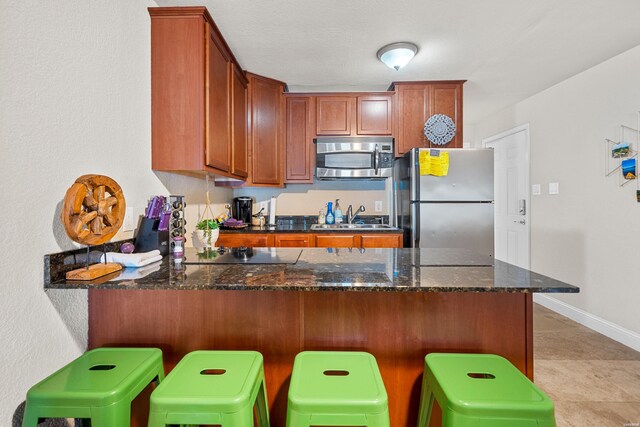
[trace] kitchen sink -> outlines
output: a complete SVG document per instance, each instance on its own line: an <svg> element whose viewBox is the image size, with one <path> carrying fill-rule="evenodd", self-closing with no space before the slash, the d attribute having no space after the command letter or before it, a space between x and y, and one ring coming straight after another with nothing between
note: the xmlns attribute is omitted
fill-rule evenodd
<svg viewBox="0 0 640 427"><path fill-rule="evenodd" d="M390 230L397 230L397 228L386 224L344 224L314 224L311 226L311 230L383 230L381 229Z"/></svg>

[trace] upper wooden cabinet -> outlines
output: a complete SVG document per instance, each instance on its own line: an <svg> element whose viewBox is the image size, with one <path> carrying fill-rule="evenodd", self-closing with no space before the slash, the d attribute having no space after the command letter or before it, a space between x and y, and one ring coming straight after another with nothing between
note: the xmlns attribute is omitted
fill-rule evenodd
<svg viewBox="0 0 640 427"><path fill-rule="evenodd" d="M382 96L357 96L357 135L392 135L393 101L393 97L390 95Z"/></svg>
<svg viewBox="0 0 640 427"><path fill-rule="evenodd" d="M433 114L444 114L450 117L456 125L456 135L452 141L441 148L461 148L463 143L462 114L462 88L465 80L458 81L408 82L397 82L392 85L396 92L397 97L396 120L397 124L395 145L397 155L401 155L415 147L431 147L432 145L425 137L423 131L426 122Z"/></svg>
<svg viewBox="0 0 640 427"><path fill-rule="evenodd" d="M284 123L285 116L284 93L286 85L282 82L253 74L247 73L249 82L248 86L249 96L249 127L250 131L248 156L249 160L249 176L247 180L247 185L258 186L277 186L282 187L284 183Z"/></svg>
<svg viewBox="0 0 640 427"><path fill-rule="evenodd" d="M317 136L344 136L391 135L393 131L393 94L375 93L355 93L351 94L316 94L316 127L315 132Z"/></svg>
<svg viewBox="0 0 640 427"><path fill-rule="evenodd" d="M247 174L241 159L246 151L246 100L246 96L240 88L247 83L240 67L205 7L162 7L149 9L151 21L152 158L152 169L188 173L199 173L212 172L220 175L243 179ZM244 123L245 133L241 132Z"/></svg>
<svg viewBox="0 0 640 427"><path fill-rule="evenodd" d="M285 93L286 105L285 159L285 183L313 183L313 171L315 164L315 148L313 141L315 134L315 97L311 96L301 96L297 95L291 96Z"/></svg>

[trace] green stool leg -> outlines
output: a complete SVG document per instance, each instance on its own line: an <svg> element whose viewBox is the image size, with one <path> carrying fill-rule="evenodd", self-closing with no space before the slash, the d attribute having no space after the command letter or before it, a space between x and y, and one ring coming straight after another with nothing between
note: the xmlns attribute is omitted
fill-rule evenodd
<svg viewBox="0 0 640 427"><path fill-rule="evenodd" d="M151 412L149 415L148 423L148 427L165 427L164 419L165 419L164 413L155 413Z"/></svg>
<svg viewBox="0 0 640 427"><path fill-rule="evenodd" d="M251 406L244 410L235 413L227 414L222 414L222 426L239 427L253 427L254 420L253 417L253 407Z"/></svg>
<svg viewBox="0 0 640 427"><path fill-rule="evenodd" d="M26 404L25 410L23 418L22 427L37 427L39 418L38 415L37 411L30 409L30 405Z"/></svg>
<svg viewBox="0 0 640 427"><path fill-rule="evenodd" d="M388 411L378 414L367 414L367 427L390 427L390 419Z"/></svg>
<svg viewBox="0 0 640 427"><path fill-rule="evenodd" d="M130 402L126 401L102 408L93 408L92 410L91 427L101 427L124 426L129 426L130 422Z"/></svg>
<svg viewBox="0 0 640 427"><path fill-rule="evenodd" d="M261 385L256 398L256 404L258 424L259 427L269 427L269 411L267 398L265 386L264 381L264 376L262 375Z"/></svg>
<svg viewBox="0 0 640 427"><path fill-rule="evenodd" d="M432 390L429 385L425 375L423 375L421 394L421 398L420 402L418 420L417 427L428 427L430 422L433 407L434 399L434 395Z"/></svg>
<svg viewBox="0 0 640 427"><path fill-rule="evenodd" d="M311 418L310 414L306 413L300 413L294 410L288 409L287 413L286 422L286 427L306 427L310 426Z"/></svg>

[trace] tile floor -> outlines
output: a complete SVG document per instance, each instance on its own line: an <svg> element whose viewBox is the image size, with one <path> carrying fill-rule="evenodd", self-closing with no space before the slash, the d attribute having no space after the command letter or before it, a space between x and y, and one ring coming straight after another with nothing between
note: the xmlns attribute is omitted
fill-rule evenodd
<svg viewBox="0 0 640 427"><path fill-rule="evenodd" d="M536 384L548 394L555 404L557 427L621 427L640 426L640 353L539 305L534 304L534 368Z"/></svg>

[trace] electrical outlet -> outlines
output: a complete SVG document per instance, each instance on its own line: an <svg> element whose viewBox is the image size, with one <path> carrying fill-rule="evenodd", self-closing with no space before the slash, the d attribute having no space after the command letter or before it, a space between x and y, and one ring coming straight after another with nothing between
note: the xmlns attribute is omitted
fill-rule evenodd
<svg viewBox="0 0 640 427"><path fill-rule="evenodd" d="M133 231L134 229L134 223L133 219L134 215L133 213L134 211L133 207L127 207L123 223L123 231Z"/></svg>
<svg viewBox="0 0 640 427"><path fill-rule="evenodd" d="M374 210L376 212L382 212L382 201L375 201Z"/></svg>
<svg viewBox="0 0 640 427"><path fill-rule="evenodd" d="M560 194L559 193L559 183L555 182L551 182L553 183L549 183L549 187L548 191L550 195Z"/></svg>
<svg viewBox="0 0 640 427"><path fill-rule="evenodd" d="M539 184L533 184L532 187L532 194L535 195L541 195L541 185Z"/></svg>

